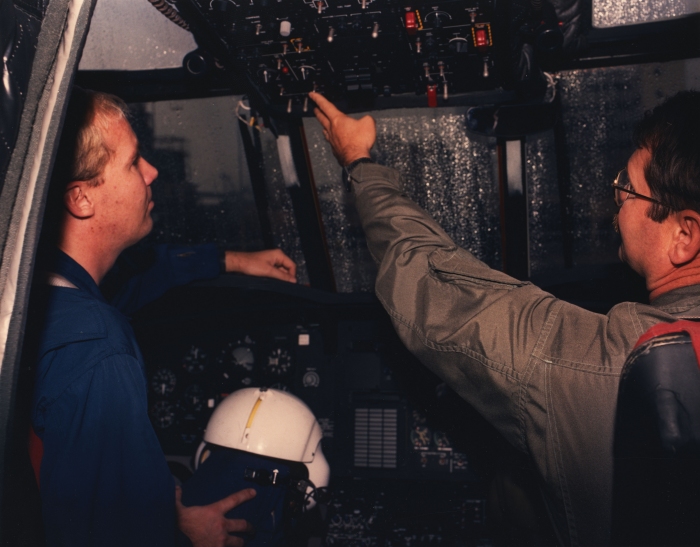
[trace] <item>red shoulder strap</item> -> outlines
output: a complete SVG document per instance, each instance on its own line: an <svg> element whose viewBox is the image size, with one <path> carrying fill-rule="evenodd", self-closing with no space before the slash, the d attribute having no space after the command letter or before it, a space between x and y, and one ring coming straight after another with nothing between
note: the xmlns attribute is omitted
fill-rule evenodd
<svg viewBox="0 0 700 547"><path fill-rule="evenodd" d="M690 336L695 353L697 362L700 368L700 323L686 320L682 320L671 323L664 323L658 324L650 328L640 337L635 346L635 348L657 336L685 332Z"/></svg>
<svg viewBox="0 0 700 547"><path fill-rule="evenodd" d="M36 434L32 426L30 428L28 446L30 460L35 476L38 488L40 486L40 469L43 456L43 441Z"/></svg>

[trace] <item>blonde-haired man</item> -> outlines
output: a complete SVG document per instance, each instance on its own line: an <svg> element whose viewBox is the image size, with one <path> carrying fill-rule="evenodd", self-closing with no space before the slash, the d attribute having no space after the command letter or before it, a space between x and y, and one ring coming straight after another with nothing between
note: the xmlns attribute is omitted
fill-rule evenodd
<svg viewBox="0 0 700 547"><path fill-rule="evenodd" d="M184 507L148 417L144 363L128 320L105 299L98 286L122 252L151 232L152 186L158 171L140 155L138 141L127 119L127 106L115 96L77 89L71 97L55 169L44 229L44 243L53 248L42 256L43 282L33 291L29 327L37 332L36 381L32 409L33 461L40 488L47 545L172 547L183 532L195 546L243 545L243 538L230 534L249 532L248 522L224 518L228 511L254 496L254 490L244 490L206 507ZM225 270L295 281L296 265L279 249L249 253L226 252L223 257L214 245L205 245L187 249L160 246L152 269L128 284L118 301L132 309L160 295L171 286L218 275L223 263Z"/></svg>

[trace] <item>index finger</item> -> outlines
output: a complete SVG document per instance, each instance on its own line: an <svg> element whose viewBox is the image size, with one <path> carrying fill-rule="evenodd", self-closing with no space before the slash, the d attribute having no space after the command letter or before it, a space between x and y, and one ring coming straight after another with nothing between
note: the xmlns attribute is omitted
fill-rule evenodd
<svg viewBox="0 0 700 547"><path fill-rule="evenodd" d="M333 104L320 94L316 92L310 92L309 96L316 104L322 113L330 120L342 114Z"/></svg>
<svg viewBox="0 0 700 547"><path fill-rule="evenodd" d="M223 515L224 514L241 504L255 497L256 493L255 489L249 488L250 489L245 489L232 494L214 503Z"/></svg>
<svg viewBox="0 0 700 547"><path fill-rule="evenodd" d="M296 282L296 278L285 268L279 265L272 268L267 272L266 277L268 277L282 281L289 282Z"/></svg>

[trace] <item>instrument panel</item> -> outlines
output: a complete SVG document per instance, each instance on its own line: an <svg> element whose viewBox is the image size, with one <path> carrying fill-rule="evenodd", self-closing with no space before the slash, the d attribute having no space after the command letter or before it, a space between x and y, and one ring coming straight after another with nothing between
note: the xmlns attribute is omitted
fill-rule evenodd
<svg viewBox="0 0 700 547"><path fill-rule="evenodd" d="M337 335L346 351L336 355L326 355L323 351L323 334L318 325L280 325L269 328L233 329L183 339L169 348L158 350L158 357L148 356L149 416L167 452L177 455L192 455L202 438L207 422L216 405L229 394L241 388L264 386L291 392L301 397L314 411L324 431L326 446L333 442L336 422L344 432L342 446L352 449L337 455L336 461L349 472L374 476L386 472L400 477L409 468L411 476L470 476L467 456L455 447L448 433L431 423L425 413L402 398L390 367L378 348L384 343L365 337L378 326L372 322L339 322ZM351 443L344 442L348 434L353 438Z"/></svg>
<svg viewBox="0 0 700 547"><path fill-rule="evenodd" d="M266 386L286 390L302 398L314 412L323 430L323 449L331 469L330 496L321 534L326 545L487 545L485 479L470 451L481 443L464 434L465 422L450 412L441 399L447 389L405 350L396 337L387 316L372 296L359 303L346 295L343 303L326 304L270 293L206 287L181 287L138 313L133 322L147 367L150 418L167 457L172 461L191 462L213 409L228 394L243 387Z"/></svg>
<svg viewBox="0 0 700 547"><path fill-rule="evenodd" d="M297 363L300 358L307 363L311 336L307 329L289 325L269 331L233 329L224 333L202 334L187 338L183 336L180 341L169 345L159 356L148 360L149 414L155 429L176 454L186 452L201 440L206 423L216 405L231 392L247 387L264 386L295 392L297 385ZM302 387L312 389L318 387L321 380L315 366L303 368L300 380Z"/></svg>
<svg viewBox="0 0 700 547"><path fill-rule="evenodd" d="M192 75L204 76L207 68L221 64L221 59L207 60L208 55L226 57L238 75L244 72L251 87L264 102L278 112L301 114L309 111L307 92L318 91L335 101L359 108L371 108L378 97L385 99L405 94L422 96L418 104L428 107L449 104L452 96L476 91L493 90L503 85L504 49L500 44L503 20L496 14L494 0L439 0L432 2L397 0L300 0L282 2L267 0L190 0L177 3L195 35L204 47L184 58L185 69Z"/></svg>

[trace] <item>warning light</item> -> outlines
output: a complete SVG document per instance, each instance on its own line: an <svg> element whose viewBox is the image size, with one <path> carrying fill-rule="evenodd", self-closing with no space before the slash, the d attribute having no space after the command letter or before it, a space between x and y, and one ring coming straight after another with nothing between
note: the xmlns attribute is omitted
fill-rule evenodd
<svg viewBox="0 0 700 547"><path fill-rule="evenodd" d="M472 27L472 34L475 47L476 47L481 54L486 54L489 47L493 45L490 26L489 24L480 24L475 27Z"/></svg>
<svg viewBox="0 0 700 547"><path fill-rule="evenodd" d="M405 13L405 26L407 31L409 35L415 34L417 30L417 19L415 11L409 11Z"/></svg>

